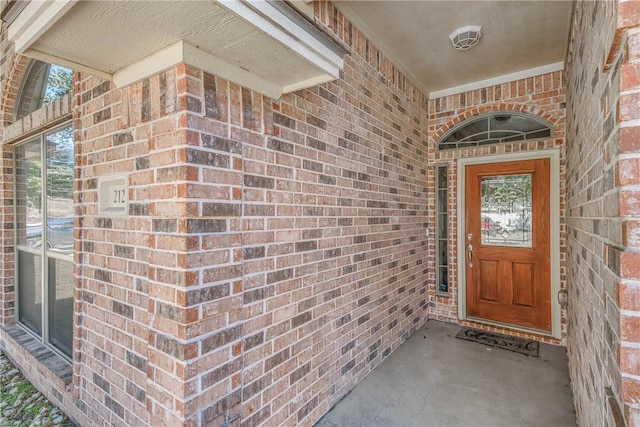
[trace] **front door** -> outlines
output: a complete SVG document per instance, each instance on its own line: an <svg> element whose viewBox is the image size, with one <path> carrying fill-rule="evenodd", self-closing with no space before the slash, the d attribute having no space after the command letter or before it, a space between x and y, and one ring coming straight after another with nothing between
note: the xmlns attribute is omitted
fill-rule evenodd
<svg viewBox="0 0 640 427"><path fill-rule="evenodd" d="M465 171L465 246L467 316L482 319L550 332L551 328L550 237L550 159L529 160L473 165L467 165Z"/></svg>

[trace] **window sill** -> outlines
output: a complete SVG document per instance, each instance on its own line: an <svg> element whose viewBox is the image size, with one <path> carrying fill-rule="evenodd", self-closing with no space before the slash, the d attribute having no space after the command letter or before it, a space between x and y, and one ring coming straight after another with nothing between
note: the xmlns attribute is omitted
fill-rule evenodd
<svg viewBox="0 0 640 427"><path fill-rule="evenodd" d="M72 380L72 364L39 341L19 326L17 325L7 326L2 328L15 342L25 350L55 376L61 380L65 385L69 385Z"/></svg>

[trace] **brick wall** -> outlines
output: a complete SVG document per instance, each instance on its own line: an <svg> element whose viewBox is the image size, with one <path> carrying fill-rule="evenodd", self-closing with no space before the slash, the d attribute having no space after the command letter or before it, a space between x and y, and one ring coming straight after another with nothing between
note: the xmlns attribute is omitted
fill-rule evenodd
<svg viewBox="0 0 640 427"><path fill-rule="evenodd" d="M622 377L621 399L624 405L624 413L629 425L640 425L640 242L640 127L638 123L640 116L640 103L638 71L640 67L640 35L637 31L640 23L640 9L632 1L619 5L618 30L627 26L633 27L633 32L629 30L629 39L626 46L627 55L620 68L620 98L618 103L619 137L618 158L616 164L616 184L619 188L621 240L623 250L620 254L620 271L621 283L618 296L621 313L620 326L620 347L619 360Z"/></svg>
<svg viewBox="0 0 640 427"><path fill-rule="evenodd" d="M2 272L8 272L8 274L2 274L0 281L0 323L4 324L13 320L14 312L14 303L15 297L13 277L14 260L11 240L13 240L13 210L12 205L3 204L0 210L0 219L2 223L0 230L0 267ZM6 39L6 25L0 21L0 54L3 59L0 63L0 96L8 91L8 81L6 77L9 72L12 55L11 48ZM3 170L0 179L0 188L2 200L13 199L13 176L7 176L8 168L12 168L12 150L3 146L2 153L2 164ZM4 138L4 112L0 118L2 125L0 127L0 139ZM0 106L5 103L1 100ZM7 108L1 108L1 112Z"/></svg>
<svg viewBox="0 0 640 427"><path fill-rule="evenodd" d="M5 330L0 331L3 346L37 384L82 425L274 425L311 425L429 317L453 322L457 317L456 232L450 235L450 297L435 297L435 247L424 228L434 237L434 164L450 164L449 229L456 230L456 159L546 148L560 150L562 207L561 238L561 287L568 287L570 304L563 330L569 350L574 393L580 425L604 425L619 406L631 425L638 422L638 331L640 279L638 271L638 150L636 129L638 36L631 32L628 43L620 30L634 25L635 9L627 3L578 3L576 10L568 74L553 73L428 101L329 2L314 2L317 21L350 51L341 79L273 100L184 64L122 89L87 75L75 73L73 95L23 121L1 129L3 141L12 140L36 127L73 113L76 145L76 275L73 366L70 386L41 365ZM554 125L554 139L439 152L435 140L461 119L495 109L516 109L539 115ZM0 319L5 328L13 322L13 269L12 150L3 145L2 201ZM101 177L128 173L129 210L126 216L109 216L98 213L98 184ZM17 85L26 62L2 42L0 119L9 124ZM565 89L569 108L565 140Z"/></svg>
<svg viewBox="0 0 640 427"><path fill-rule="evenodd" d="M142 425L150 423L160 400L169 410L165 422L180 423L180 418L174 412L174 400L181 396L179 382L154 384L161 369L170 378L175 375L176 365L156 353L155 344L157 327L148 314L154 310L152 299L160 287L157 282L161 274L171 276L177 286L184 275L177 266L176 259L180 251L180 236L176 236L175 252L168 255L157 249L156 242L150 234L152 227L151 210L170 202L174 211L185 204L175 194L176 182L163 182L164 169L157 164L157 159L171 158L180 141L177 123L176 76L178 71L173 69L123 89L112 89L111 84L88 76L80 75L79 90L75 97L74 123L77 145L76 168L80 183L78 203L82 223L76 229L76 237L81 244L77 249L80 280L75 307L81 319L74 335L74 387L79 398L86 403L90 418L97 424L114 425ZM102 216L98 209L98 191L100 178L119 174L128 174L128 216ZM161 215L166 222L176 221L174 212L168 210ZM160 87L163 83L166 89L161 93ZM169 141L162 147L160 141Z"/></svg>
<svg viewBox="0 0 640 427"><path fill-rule="evenodd" d="M560 285L562 289L566 289L565 265L565 246L566 234L564 217L565 171L564 151L566 98L565 93L565 75L560 71L439 98L429 100L429 165L447 164L449 168L449 204L448 208L449 232L449 296L435 295L435 275L431 273L429 277L430 290L435 296L430 311L430 317L439 320L457 322L458 316L458 283L457 184L457 160L462 158L484 156L497 156L501 154L548 149L557 149L560 154ZM438 150L437 145L438 139L454 126L464 120L489 111L519 111L528 113L546 120L553 127L553 136L545 140L508 143L495 146L484 146L469 148ZM490 329L558 344L560 340L524 333L517 333L500 328L488 327L468 321L463 323L486 329ZM435 272L435 242L429 241L429 271ZM435 206L433 201L429 208L429 222L431 229L431 235L435 235ZM435 167L429 167L428 189L435 188ZM561 314L562 336L566 335L566 314L564 309Z"/></svg>
<svg viewBox="0 0 640 427"><path fill-rule="evenodd" d="M20 367L27 378L39 386L39 390L50 400L65 410L77 422L85 425L90 423L80 408L85 408L84 403L75 399L70 385L72 375L70 366L50 350L46 349L28 334L14 326L15 318L15 305L14 211L13 148L10 143L43 130L45 126L70 120L72 112L72 95L66 95L19 121L13 121L13 108L22 78L29 62L29 58L15 54L12 46L6 41L6 28L3 21L0 28L0 107L0 140L2 144L2 174L0 178L0 196L2 200L0 211L0 219L2 223L0 230L0 270L2 274L0 283L0 345L10 359Z"/></svg>
<svg viewBox="0 0 640 427"><path fill-rule="evenodd" d="M640 422L637 402L640 396L638 384L639 337L638 264L637 218L640 214L637 187L640 174L637 166L640 148L637 143L638 96L637 63L638 54L636 28L640 22L638 4L634 2L589 2L576 4L569 57L568 83L567 172L568 278L570 295L568 347L572 384L579 424L588 425L613 425L624 416L630 426Z"/></svg>
<svg viewBox="0 0 640 427"><path fill-rule="evenodd" d="M640 303L640 242L638 235L640 228L640 146L638 137L640 130L638 123L640 116L640 103L638 71L640 67L640 5L636 2L627 1L619 3L616 26L616 32L624 41L624 36L628 36L628 41L622 45L622 62L620 68L620 96L616 107L619 126L619 142L615 164L615 184L619 190L618 196L620 221L621 249L619 263L620 286L618 292L618 302L620 310L620 347L618 357L621 375L621 393L620 398L624 406L622 410L629 426L640 425ZM611 148L615 147L615 139L612 140Z"/></svg>
<svg viewBox="0 0 640 427"><path fill-rule="evenodd" d="M187 88L189 135L194 146L187 160L203 179L192 188L197 216L221 224L218 230L226 234L199 237L192 269L198 272L200 295L209 295L209 300L194 299L193 305L208 317L198 321L217 325L217 329L198 328L193 334L203 343L190 365L199 367L194 384L206 398L196 397L187 405L202 423L220 424L225 417L249 425L311 425L425 320L428 298L425 279L426 155L424 136L426 131L425 101L329 3L316 4L316 14L351 51L341 80L272 100L196 70L189 72Z"/></svg>
<svg viewBox="0 0 640 427"><path fill-rule="evenodd" d="M329 3L317 4L318 16L351 49L341 80L272 100L189 66L183 66L119 91L91 78L82 81L78 101L76 136L82 147L76 164L80 170L82 222L78 238L82 241L81 348L75 383L81 397L104 424L176 424L182 418L197 425L217 425L224 422L310 425L426 320L428 303L424 249L426 245L426 101ZM117 172L129 172L129 217L109 218L97 214L97 178Z"/></svg>
<svg viewBox="0 0 640 427"><path fill-rule="evenodd" d="M72 106L76 145L76 279L72 386L62 385L49 371L29 368L34 363L5 332L5 346L26 369L31 380L52 390L46 392L82 425L217 425L226 421L237 424L312 424L427 319L429 298L426 279L427 173L427 100L328 2L315 4L318 21L350 51L341 79L275 101L184 64L122 89L88 75L75 73ZM98 212L98 185L101 177L128 173L128 216L107 216ZM29 132L19 122L5 128L5 141ZM27 119L50 123L45 108ZM4 278L11 281L12 260L8 260ZM8 96L2 111L9 111L13 100ZM14 80L20 82L20 73L13 65ZM3 285L3 295L10 295L11 286ZM11 180L10 169L2 176Z"/></svg>

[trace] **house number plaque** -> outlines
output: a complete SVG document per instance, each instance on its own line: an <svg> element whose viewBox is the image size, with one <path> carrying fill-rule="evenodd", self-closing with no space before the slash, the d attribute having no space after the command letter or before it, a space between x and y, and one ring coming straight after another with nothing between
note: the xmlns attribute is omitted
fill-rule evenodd
<svg viewBox="0 0 640 427"><path fill-rule="evenodd" d="M99 180L98 194L99 198L99 214L116 215L124 215L127 213L128 203L128 185L127 187L128 177L125 175L114 176L104 177Z"/></svg>

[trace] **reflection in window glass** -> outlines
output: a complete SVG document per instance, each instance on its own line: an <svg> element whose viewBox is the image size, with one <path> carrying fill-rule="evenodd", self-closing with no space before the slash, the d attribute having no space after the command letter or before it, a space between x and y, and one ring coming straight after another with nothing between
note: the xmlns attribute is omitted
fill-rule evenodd
<svg viewBox="0 0 640 427"><path fill-rule="evenodd" d="M46 175L47 181L47 199L46 203L47 209L47 241L49 249L72 256L73 242L73 135L72 127L67 127L46 135L47 169Z"/></svg>
<svg viewBox="0 0 640 427"><path fill-rule="evenodd" d="M532 177L530 173L520 175L510 175L481 177L481 224L482 244L489 245L509 246L532 247L531 232L532 200Z"/></svg>
<svg viewBox="0 0 640 427"><path fill-rule="evenodd" d="M18 245L25 245L31 247L40 247L42 242L42 150L40 138L36 138L16 147L15 156L16 188L16 221L17 241Z"/></svg>
<svg viewBox="0 0 640 427"><path fill-rule="evenodd" d="M48 281L49 283L48 294L49 303L48 307L49 327L49 339L52 344L66 354L71 355L72 346L73 296L73 263L53 258L49 258L48 263Z"/></svg>
<svg viewBox="0 0 640 427"><path fill-rule="evenodd" d="M19 321L37 334L41 336L42 328L42 306L43 302L42 281L42 256L25 251L17 250L18 263Z"/></svg>
<svg viewBox="0 0 640 427"><path fill-rule="evenodd" d="M17 104L15 110L15 119L17 120L48 104L70 92L72 87L72 71L67 68L35 60L30 63L22 83Z"/></svg>

